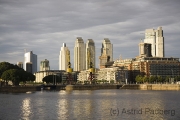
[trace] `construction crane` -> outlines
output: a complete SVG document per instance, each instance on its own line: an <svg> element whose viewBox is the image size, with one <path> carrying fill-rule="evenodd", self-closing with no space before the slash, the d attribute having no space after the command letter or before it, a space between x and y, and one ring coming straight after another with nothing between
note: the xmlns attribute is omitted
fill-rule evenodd
<svg viewBox="0 0 180 120"><path fill-rule="evenodd" d="M68 84L72 84L73 80L72 73L73 69L71 68L70 57L70 51L66 51L67 61L68 64L67 65L68 67L66 71L68 73L66 79L66 83Z"/></svg>
<svg viewBox="0 0 180 120"><path fill-rule="evenodd" d="M95 78L94 72L95 74L95 69L93 68L92 57L90 50L88 48L87 55L87 61L89 68L89 75L88 79L90 82L90 84L95 83L93 82Z"/></svg>

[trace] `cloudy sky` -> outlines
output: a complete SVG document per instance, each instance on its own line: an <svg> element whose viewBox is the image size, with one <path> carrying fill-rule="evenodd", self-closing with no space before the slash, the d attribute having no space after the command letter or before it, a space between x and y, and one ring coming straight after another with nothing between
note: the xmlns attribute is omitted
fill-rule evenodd
<svg viewBox="0 0 180 120"><path fill-rule="evenodd" d="M33 53L38 55L38 70L39 68L39 64L41 60L48 59L50 62L51 69L58 69L58 63L60 47L61 47L64 41L70 50L71 54L71 61L73 64L73 50L76 38L77 37L82 37L86 43L87 39L92 39L95 41L96 49L96 59L97 67L99 62L98 57L100 53L101 44L104 38L109 38L114 46L114 60L119 58L120 54L123 59L136 57L139 53L138 46L140 39L144 39L144 33L145 29L157 29L158 26L162 26L164 31L165 43L165 57L180 57L180 0L0 0L0 62L5 61L12 63L24 60L24 48L27 51L33 51Z"/></svg>

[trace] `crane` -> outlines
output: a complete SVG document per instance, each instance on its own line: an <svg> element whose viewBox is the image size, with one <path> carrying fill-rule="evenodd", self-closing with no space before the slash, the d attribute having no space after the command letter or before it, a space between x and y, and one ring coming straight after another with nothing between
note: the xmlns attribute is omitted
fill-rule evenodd
<svg viewBox="0 0 180 120"><path fill-rule="evenodd" d="M66 79L67 84L72 84L73 81L72 72L73 71L71 67L70 58L70 51L68 49L66 52L66 59L68 64L67 65L68 67L66 71L68 73Z"/></svg>
<svg viewBox="0 0 180 120"><path fill-rule="evenodd" d="M87 52L87 61L89 68L89 75L88 80L90 80L90 84L92 84L94 79L95 79L94 73L95 71L94 67L93 69L92 57L90 49L88 49Z"/></svg>

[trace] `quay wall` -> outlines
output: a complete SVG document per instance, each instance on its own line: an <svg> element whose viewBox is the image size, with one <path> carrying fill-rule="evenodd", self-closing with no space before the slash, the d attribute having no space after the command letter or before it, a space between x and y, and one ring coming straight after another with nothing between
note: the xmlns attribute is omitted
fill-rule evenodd
<svg viewBox="0 0 180 120"><path fill-rule="evenodd" d="M132 89L147 90L180 90L180 85L178 84L132 84L130 85L124 85L120 88L123 89Z"/></svg>
<svg viewBox="0 0 180 120"><path fill-rule="evenodd" d="M0 92L3 93L23 93L31 91L32 92L39 91L42 89L38 86L18 86L14 87L10 86L3 86L5 87L0 87Z"/></svg>
<svg viewBox="0 0 180 120"><path fill-rule="evenodd" d="M122 85L67 85L65 89L68 90L91 90L104 89L120 89L118 88L122 87Z"/></svg>

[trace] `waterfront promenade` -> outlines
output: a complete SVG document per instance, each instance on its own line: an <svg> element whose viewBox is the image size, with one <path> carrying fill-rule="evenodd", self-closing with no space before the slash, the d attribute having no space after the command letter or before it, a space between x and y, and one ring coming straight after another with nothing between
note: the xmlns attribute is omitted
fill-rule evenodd
<svg viewBox="0 0 180 120"><path fill-rule="evenodd" d="M0 87L0 92L9 93L17 93L30 92L28 91L32 92L44 90L54 90L58 91L63 90L90 90L107 89L129 89L146 90L180 90L180 85L178 84L126 84L122 85L118 84L104 84L100 85L96 84L98 85L55 85L33 86L15 86L17 87L12 86L8 86Z"/></svg>

